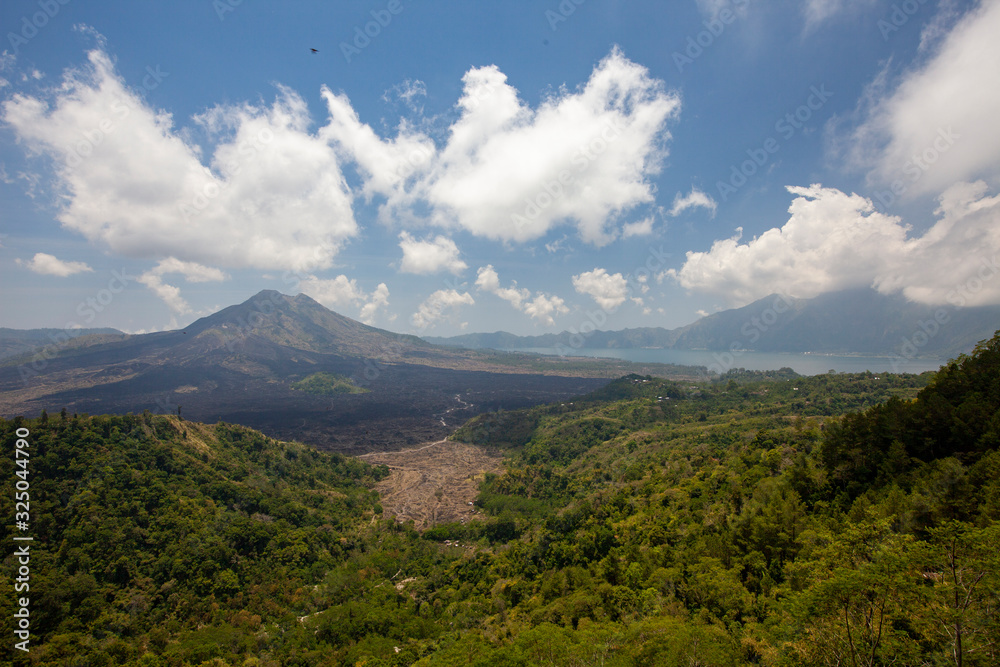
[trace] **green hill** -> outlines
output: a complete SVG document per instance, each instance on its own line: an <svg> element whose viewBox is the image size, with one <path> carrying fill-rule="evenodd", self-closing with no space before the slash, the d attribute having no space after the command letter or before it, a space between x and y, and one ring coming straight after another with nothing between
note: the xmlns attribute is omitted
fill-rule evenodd
<svg viewBox="0 0 1000 667"><path fill-rule="evenodd" d="M254 653L258 636L296 623L293 614L305 590L346 559L359 524L381 511L367 483L388 473L354 459L318 452L302 445L278 442L241 426L222 424L212 426L147 414L139 416L95 417L72 415L0 421L0 433L9 453L14 451L16 428L28 428L29 458L31 560L30 601L32 641L29 664L129 664L146 650L160 656L149 664L198 664L218 654ZM2 611L5 637L12 637L13 599L4 595ZM7 551L2 585L11 591L15 559ZM4 497L13 499L15 479L8 475L3 484ZM11 527L4 522L4 543L13 544Z"/></svg>
<svg viewBox="0 0 1000 667"><path fill-rule="evenodd" d="M32 652L22 664L161 665L810 665L996 665L1000 655L1000 334L932 375L831 374L813 377L733 371L712 384L679 383L633 374L584 397L529 409L482 414L461 427L455 438L506 450L505 472L485 478L477 502L483 518L466 524L442 524L421 534L384 516L369 486L387 471L268 438L240 426L195 424L172 417L54 417L0 422L4 445L13 452L16 428L30 429L32 520ZM11 637L14 602L3 597L4 632ZM13 586L14 557L5 557L2 586ZM13 498L15 478L7 478L0 493ZM10 527L0 537L12 545Z"/></svg>

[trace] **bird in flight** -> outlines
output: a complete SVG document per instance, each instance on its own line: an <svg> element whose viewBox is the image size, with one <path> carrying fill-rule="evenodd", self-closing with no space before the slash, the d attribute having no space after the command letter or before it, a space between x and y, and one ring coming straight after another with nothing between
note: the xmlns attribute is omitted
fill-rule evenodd
<svg viewBox="0 0 1000 667"><path fill-rule="evenodd" d="M311 48L311 52L314 53L318 53L318 49L314 48Z"/></svg>

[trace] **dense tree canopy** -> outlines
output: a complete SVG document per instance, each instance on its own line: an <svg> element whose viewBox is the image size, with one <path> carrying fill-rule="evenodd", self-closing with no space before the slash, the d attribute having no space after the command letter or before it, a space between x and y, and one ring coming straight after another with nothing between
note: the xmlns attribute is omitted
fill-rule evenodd
<svg viewBox="0 0 1000 667"><path fill-rule="evenodd" d="M676 383L642 376L627 376L584 398L530 409L481 415L458 430L454 438L505 449L505 472L486 476L477 499L483 518L472 523L439 525L420 533L383 515L370 485L388 471L225 424L207 426L165 416L93 417L70 415L0 422L0 436L10 452L18 426L31 430L32 528L40 560L32 574L34 647L23 664L162 665L931 665L1000 665L1000 336L931 375L831 374L813 377L735 371L709 384ZM11 637L11 601L3 597L4 632ZM2 586L12 586L13 559L5 558Z"/></svg>

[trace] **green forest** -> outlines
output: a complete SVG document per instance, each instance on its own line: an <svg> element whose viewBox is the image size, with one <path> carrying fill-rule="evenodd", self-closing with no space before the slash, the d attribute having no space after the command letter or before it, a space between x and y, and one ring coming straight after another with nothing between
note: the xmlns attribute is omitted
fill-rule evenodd
<svg viewBox="0 0 1000 667"><path fill-rule="evenodd" d="M323 395L348 394L367 393L368 390L357 386L348 378L328 372L318 372L291 384L291 388L309 393Z"/></svg>
<svg viewBox="0 0 1000 667"><path fill-rule="evenodd" d="M541 665L992 666L1000 664L1000 334L938 371L921 375L835 374L801 377L786 369L769 373L734 370L709 383L678 382L631 374L574 401L479 415L453 434L452 439L505 451L504 473L486 476L477 499L481 519L419 531L385 514L372 487L389 469L271 438L235 424L196 424L171 415L90 416L59 413L0 421L0 439L11 462L18 427L30 430L31 532L31 652L12 656L16 664L85 666ZM14 595L0 597L6 647L13 645ZM17 564L6 549L0 585L11 592ZM15 477L6 474L1 486L4 499L13 499ZM2 539L12 545L13 526L4 525Z"/></svg>

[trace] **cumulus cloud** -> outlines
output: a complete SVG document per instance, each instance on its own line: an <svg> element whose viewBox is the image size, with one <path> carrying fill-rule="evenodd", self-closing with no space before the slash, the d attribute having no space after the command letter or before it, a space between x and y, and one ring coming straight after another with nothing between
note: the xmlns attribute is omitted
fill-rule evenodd
<svg viewBox="0 0 1000 667"><path fill-rule="evenodd" d="M83 272L92 272L93 270L90 266L83 262L75 261L67 261L61 260L52 255L40 252L35 254L31 261L25 262L19 259L17 263L24 266L35 273L64 277Z"/></svg>
<svg viewBox="0 0 1000 667"><path fill-rule="evenodd" d="M665 273L687 289L720 297L736 307L776 292L806 298L826 292L871 286L884 293L901 292L910 300L928 304L982 305L1000 303L1000 278L979 287L959 304L953 294L969 281L975 279L983 266L995 266L1000 249L1000 196L988 197L985 182L956 184L939 198L938 220L922 237L908 238L910 227L897 217L878 213L870 199L817 185L787 188L795 197L789 209L790 217L782 227L771 229L743 244L740 229L732 238L716 241L708 252L688 252L683 267Z"/></svg>
<svg viewBox="0 0 1000 667"><path fill-rule="evenodd" d="M541 237L558 225L574 226L585 241L599 246L614 239L622 216L655 200L654 178L667 155L667 123L679 114L680 98L616 48L595 67L587 81L576 89L560 88L536 107L525 104L497 66L478 67L466 72L454 122L442 132L440 145L415 125L401 120L393 137L383 138L361 121L347 97L323 87L320 92L330 116L317 130L300 94L279 85L274 102L219 105L189 119L175 119L169 112L154 108L124 82L102 42L83 66L64 72L61 83L40 94L13 94L0 106L0 116L31 155L51 159L61 225L120 255L227 268L283 269L308 274L330 267L343 246L361 233L352 211L356 196L378 204L382 222L466 230L480 237L521 243ZM403 232L401 272L460 272L467 268L447 234L420 239ZM165 270L149 272L146 283L181 313L186 306L175 288L162 282ZM407 81L388 94L415 109L427 90L420 81ZM562 310L559 299L547 296L532 307L536 318ZM624 227L625 234L647 234L652 224L645 221ZM352 190L343 172L345 164L360 181ZM345 285L323 287L315 287L338 295ZM519 304L523 310L538 294Z"/></svg>
<svg viewBox="0 0 1000 667"><path fill-rule="evenodd" d="M331 279L322 279L312 275L307 275L299 281L300 290L321 304L333 310L340 310L346 307L360 307L359 319L366 324L372 324L379 311L388 307L389 291L385 283L380 283L374 292L369 294L359 287L356 279L350 279L343 275L339 275Z"/></svg>
<svg viewBox="0 0 1000 667"><path fill-rule="evenodd" d="M456 289L437 290L421 304L411 318L412 323L421 330L431 327L451 312L457 311L462 305L475 305L473 297L467 292L459 293Z"/></svg>
<svg viewBox="0 0 1000 667"><path fill-rule="evenodd" d="M169 308L179 315L191 312L191 308L181 295L179 287L163 282L162 276L170 274L178 274L184 277L187 282L194 283L223 281L228 278L227 274L216 268L204 266L197 263L184 261L171 257L160 262L152 269L140 275L137 281L150 289L153 293L167 304Z"/></svg>
<svg viewBox="0 0 1000 667"><path fill-rule="evenodd" d="M511 287L505 288L501 288L498 274L492 265L488 265L479 269L477 273L476 287L481 290L494 294L507 301L515 308L520 309L522 304L532 296L530 290L524 289L517 289L515 280Z"/></svg>
<svg viewBox="0 0 1000 667"><path fill-rule="evenodd" d="M510 303L514 308L527 314L532 318L549 325L554 324L554 315L568 313L569 309L561 297L539 293L533 297L531 291L525 288L518 288L515 280L510 287L501 287L498 273L491 264L479 269L477 273L476 287L480 290L493 294Z"/></svg>
<svg viewBox="0 0 1000 667"><path fill-rule="evenodd" d="M368 301L362 308L360 312L360 320L367 324L373 324L379 311L380 310L387 309L389 304L388 299L389 295L389 291L385 283L379 283L375 291L369 296ZM389 321L395 320L395 316L390 316Z"/></svg>
<svg viewBox="0 0 1000 667"><path fill-rule="evenodd" d="M716 211L717 204L711 197L693 185L691 190L687 195L683 195L679 192L675 195L672 207L669 212L670 217L675 217L687 210L694 208L704 208L710 211L713 217Z"/></svg>
<svg viewBox="0 0 1000 667"><path fill-rule="evenodd" d="M440 234L431 240L418 240L405 231L399 234L400 241L399 245L403 252L403 258L399 270L405 273L430 274L446 270L457 275L468 268L467 264L459 258L459 251L454 241Z"/></svg>
<svg viewBox="0 0 1000 667"><path fill-rule="evenodd" d="M460 227L482 237L507 241L527 241L541 237L557 224L572 223L586 241L599 245L611 240L605 226L621 214L655 198L650 177L658 173L666 153L666 123L680 111L680 100L640 66L630 61L616 48L593 71L587 83L577 91L562 89L534 110L522 102L496 65L471 69L463 76L464 92L458 104L460 116L449 128L447 141L440 149L428 138L404 123L394 139L382 140L366 125L361 124L347 97L324 91L332 120L324 133L365 172L365 194L386 197L380 213L384 220L412 220L415 209L428 208L427 222L449 228Z"/></svg>
<svg viewBox="0 0 1000 667"><path fill-rule="evenodd" d="M217 143L208 165L202 164L200 147L188 141L168 113L154 109L124 84L109 56L103 50L93 50L87 66L66 72L61 85L40 97L15 94L3 104L2 117L30 151L51 157L64 204L57 217L62 224L91 240L102 242L115 252L134 257L173 258L220 266L303 270L328 267L342 244L357 233L349 193L332 147L321 137L308 132L310 121L305 101L285 88L271 107L248 105L216 108L194 119Z"/></svg>
<svg viewBox="0 0 1000 667"><path fill-rule="evenodd" d="M532 318L540 321L548 325L554 325L554 315L568 313L569 309L565 304L563 299L557 296L540 293L529 302L524 304L523 311Z"/></svg>
<svg viewBox="0 0 1000 667"><path fill-rule="evenodd" d="M217 282L225 280L229 277L219 269L177 259L170 257L158 263L153 272L158 275L169 274L181 274L187 282L197 283L206 282Z"/></svg>
<svg viewBox="0 0 1000 667"><path fill-rule="evenodd" d="M910 300L933 305L948 303L958 306L1000 305L1000 195L989 197L987 183L979 181L974 183L959 183L946 190L938 199L937 222L922 236L911 240L900 249L889 249L886 268L875 278L874 285L882 292L888 293L900 291Z"/></svg>
<svg viewBox="0 0 1000 667"><path fill-rule="evenodd" d="M577 292L591 296L603 310L614 311L627 300L629 295L627 280L621 273L609 274L602 268L596 268L591 271L572 276L572 282Z"/></svg>
<svg viewBox="0 0 1000 667"><path fill-rule="evenodd" d="M653 217L649 216L643 220L623 225L622 233L622 237L626 239L637 236L645 236L653 233Z"/></svg>
<svg viewBox="0 0 1000 667"><path fill-rule="evenodd" d="M955 182L1000 175L997 158L1000 153L1000 86L995 85L994 73L1000 70L1000 0L985 0L954 24L946 35L936 40L933 52L920 66L906 73L894 87L887 84L888 74L884 73L875 81L864 101L863 120L850 134L848 154L852 163L869 170L870 183L881 186L895 184L897 193L909 196L941 192Z"/></svg>

